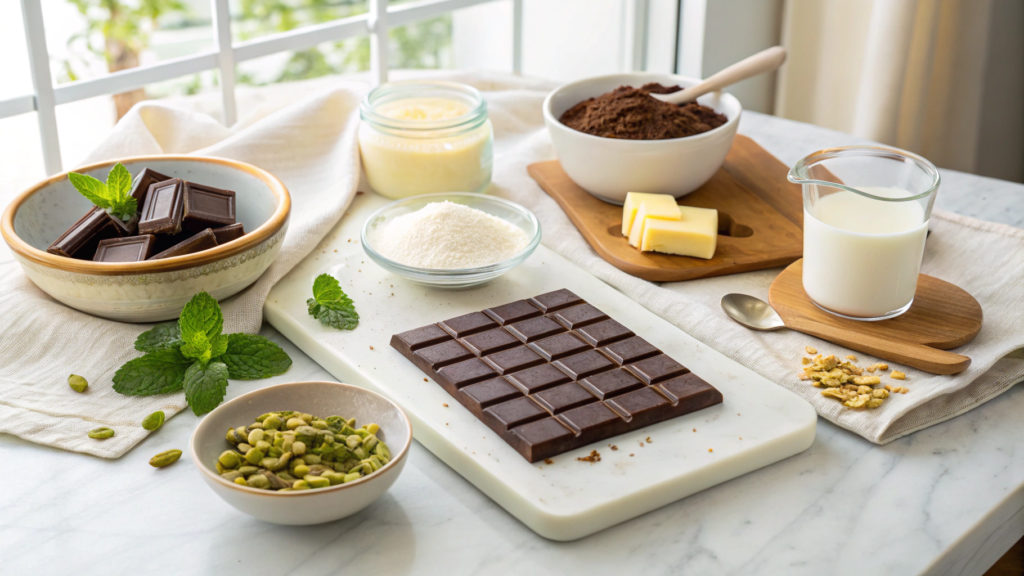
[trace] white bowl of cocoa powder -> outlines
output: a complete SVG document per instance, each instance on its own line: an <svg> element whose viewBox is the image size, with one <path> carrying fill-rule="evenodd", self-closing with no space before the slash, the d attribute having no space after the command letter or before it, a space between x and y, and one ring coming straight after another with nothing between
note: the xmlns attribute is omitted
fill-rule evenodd
<svg viewBox="0 0 1024 576"><path fill-rule="evenodd" d="M622 204L628 192L668 193L678 198L698 189L720 168L730 148L737 129L742 107L734 96L721 92L704 95L695 102L680 107L654 99L649 93L670 91L696 85L700 80L676 75L651 73L629 73L595 77L565 84L548 95L543 104L544 119L562 167L575 182L595 196L613 204Z"/></svg>

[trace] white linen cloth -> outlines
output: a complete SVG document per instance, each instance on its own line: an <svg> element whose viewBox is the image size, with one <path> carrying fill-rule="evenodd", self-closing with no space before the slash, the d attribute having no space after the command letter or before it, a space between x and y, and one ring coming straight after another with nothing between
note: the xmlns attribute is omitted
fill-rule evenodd
<svg viewBox="0 0 1024 576"><path fill-rule="evenodd" d="M468 83L485 92L495 133L494 179L490 192L530 207L541 221L546 245L700 340L810 402L823 417L876 443L883 443L964 412L998 395L1024 376L1024 355L1011 353L1024 347L1024 316L1018 306L1024 291L1024 230L935 210L922 271L961 286L982 302L986 324L975 341L956 350L974 359L971 368L957 376L936 376L906 368L908 394L895 396L875 411L854 411L820 395L820 390L796 379L806 344L843 357L854 352L793 331L759 333L746 330L724 317L718 301L726 292L744 292L766 299L768 286L779 269L688 282L656 284L632 277L608 264L593 251L559 207L525 172L529 163L555 158L541 115L541 102L554 84L509 76L477 73L420 74ZM260 91L260 106L276 112L228 130L202 114L177 110L161 104L147 104L130 112L90 160L145 153L199 153L235 158L256 164L279 176L293 193L293 216L286 243L277 261L253 287L223 303L227 331L256 331L260 326L262 305L269 288L318 242L336 223L353 196L359 175L355 108L363 87L331 81L325 91L301 99L295 86ZM5 340L0 351L0 430L37 442L108 457L119 456L147 435L138 424L147 413L160 408L171 414L185 407L182 394L145 398L122 397L110 390L110 377L119 365L135 355L131 342L144 328L96 319L58 305L29 283L16 267L0 268L0 332ZM90 394L80 396L69 390L65 380L69 373L91 374ZM86 431L98 425L114 427L118 435L101 443L84 437ZM182 103L202 110L204 100ZM877 360L858 353L863 365Z"/></svg>

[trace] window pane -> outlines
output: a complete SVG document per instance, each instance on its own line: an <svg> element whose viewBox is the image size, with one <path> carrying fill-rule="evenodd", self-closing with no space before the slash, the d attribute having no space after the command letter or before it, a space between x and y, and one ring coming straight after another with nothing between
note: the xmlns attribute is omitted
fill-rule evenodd
<svg viewBox="0 0 1024 576"><path fill-rule="evenodd" d="M230 7L232 18L232 34L235 41L247 40L309 26L365 13L368 9L367 0L231 0Z"/></svg>
<svg viewBox="0 0 1024 576"><path fill-rule="evenodd" d="M33 90L27 52L26 38L24 33L20 2L10 1L0 1L0 53L4 54L4 81L0 83L0 99L32 94Z"/></svg>

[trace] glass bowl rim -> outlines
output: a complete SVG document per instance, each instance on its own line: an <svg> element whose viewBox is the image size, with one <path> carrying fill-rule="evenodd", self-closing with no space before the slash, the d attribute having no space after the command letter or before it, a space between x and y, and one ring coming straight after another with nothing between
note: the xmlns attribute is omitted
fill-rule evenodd
<svg viewBox="0 0 1024 576"><path fill-rule="evenodd" d="M827 186L840 189L854 193L864 197L883 202L903 202L920 200L936 193L941 183L941 177L935 165L923 157L914 153L893 147L870 145L853 145L824 149L814 152L800 159L787 174L788 181L795 184L811 184ZM841 183L819 180L809 178L807 172L810 165L820 161L841 156L854 156L909 160L913 162L927 174L931 177L931 182L927 190L918 194L903 198L890 198L877 196L856 188Z"/></svg>
<svg viewBox="0 0 1024 576"><path fill-rule="evenodd" d="M542 235L541 225L536 216L527 208L517 203L501 198L486 194L466 192L443 192L413 196L393 201L375 211L365 220L360 233L360 240L364 249L371 258L385 263L389 266L406 275L435 277L466 277L491 273L503 270L512 263L523 258L533 252L540 243ZM504 205L525 216L534 227L535 232L526 247L504 260L483 266L457 269L439 269L416 267L399 263L385 256L373 248L368 239L370 224L387 211L403 204L433 198L441 198L464 197L476 198Z"/></svg>
<svg viewBox="0 0 1024 576"><path fill-rule="evenodd" d="M431 133L438 130L467 129L475 128L489 117L487 103L480 91L469 85L457 82L438 80L417 80L416 79L389 82L376 87L366 94L360 103L359 108L361 119L372 124L376 127L407 132L411 135L421 133ZM468 96L472 102L472 108L466 113L451 119L431 121L421 121L399 120L376 113L377 100L393 93L408 93L410 97L415 97L418 89L426 88L447 90Z"/></svg>

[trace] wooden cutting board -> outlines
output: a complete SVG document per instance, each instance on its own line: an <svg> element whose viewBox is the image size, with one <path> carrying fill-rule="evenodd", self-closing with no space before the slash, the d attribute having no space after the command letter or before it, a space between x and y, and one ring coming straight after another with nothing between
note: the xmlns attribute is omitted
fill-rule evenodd
<svg viewBox="0 0 1024 576"><path fill-rule="evenodd" d="M923 274L919 276L914 302L909 310L896 318L871 322L845 319L826 312L815 305L804 291L802 283L802 260L798 260L783 271L773 282L769 290L769 304L779 313L787 327L849 348L936 374L954 374L964 371L971 363L970 357L945 351L968 343L980 332L983 320L982 308L975 298L959 287L934 277Z"/></svg>
<svg viewBox="0 0 1024 576"><path fill-rule="evenodd" d="M704 186L679 200L680 205L717 209L719 213L719 235L716 253L711 260L638 251L629 245L627 239L621 235L622 207L607 203L588 193L569 178L557 160L535 163L528 166L528 172L549 195L556 200L593 248L608 262L627 273L649 281L678 281L731 274L788 265L802 256L802 199L800 186L787 182L788 168L749 138L737 135L722 168Z"/></svg>

